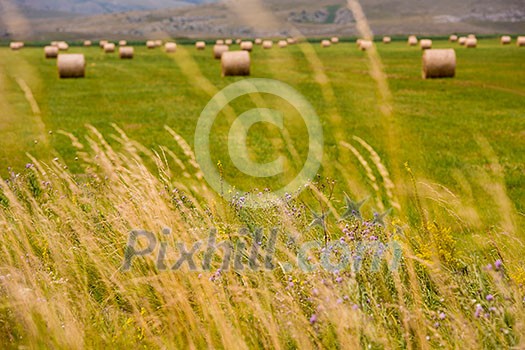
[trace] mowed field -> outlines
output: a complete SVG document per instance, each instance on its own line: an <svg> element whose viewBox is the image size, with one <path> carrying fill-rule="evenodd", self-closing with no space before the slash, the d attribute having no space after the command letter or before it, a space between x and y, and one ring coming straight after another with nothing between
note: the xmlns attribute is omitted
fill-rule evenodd
<svg viewBox="0 0 525 350"><path fill-rule="evenodd" d="M269 78L288 84L306 98L317 112L324 131L324 155L318 175L296 199L285 196L272 207L246 208L244 197L225 201L206 184L194 157L194 137L199 117L211 98L224 88L247 77L221 77L220 61L213 59L210 44L203 52L182 44L174 55L137 46L134 60L120 60L117 54L106 54L99 48L70 47L69 52L85 53L87 67L85 79L58 79L56 60L45 60L42 48L28 47L16 52L0 47L0 175L5 179L0 188L0 348L213 348L236 349L267 348L302 349L316 348L417 349L445 348L488 349L525 347L525 267L523 258L525 197L525 48L500 45L498 39L480 39L476 49L467 49L443 40L434 40L434 48L457 48L456 78L429 80L421 79L421 50L398 40L387 46L377 42L377 54L359 51L353 41L327 47L306 43L268 50L253 48L251 78ZM210 156L222 178L238 190L251 191L255 197L286 184L304 166L309 142L304 121L284 96L260 93L239 97L220 112L210 134ZM284 116L284 132L265 122L253 126L248 135L249 156L259 164L285 156L284 175L255 179L239 172L229 158L228 133L238 115L257 107L279 110ZM363 206L354 202L369 198Z"/></svg>
<svg viewBox="0 0 525 350"><path fill-rule="evenodd" d="M314 107L322 121L325 138L325 156L320 174L340 180L338 190L364 197L373 191L367 184L368 179L359 162L341 142L352 142L353 135L363 139L377 151L392 173L408 162L418 178L445 186L460 197L468 196L468 201L481 211L480 219L486 224L497 224L497 215L492 203L490 190L480 185L480 173L492 168L486 152L493 153L501 167L505 188L517 212L525 212L525 83L525 50L514 45L502 46L497 39L483 39L475 50L444 41L434 41L434 48L456 47L457 69L455 79L422 80L421 75L421 50L417 47L409 47L403 42L377 45L391 94L392 118L388 120L379 109L381 94L377 83L371 76L367 53L359 51L353 43L343 43L324 49L317 44L301 44L282 49L265 50L256 46L252 54L252 77L274 79L287 83L301 93ZM212 59L211 45L204 51L197 51L191 46L180 45L177 54L166 54L160 49L151 50L137 46L134 60L120 60L117 54L106 54L97 47L87 48L73 47L68 51L84 53L88 62L86 79L58 79L55 60L44 60L42 48L27 48L17 53L4 48L0 50L1 104L0 154L2 175L6 176L8 166L19 172L28 161L26 152L44 161L59 157L76 172L74 150L69 139L56 133L61 130L74 134L83 142L87 124L94 126L112 142L110 135L115 134L112 123L123 129L128 136L150 149L159 149L160 144L177 153L176 143L165 129L168 125L192 145L197 121L201 112L214 94L230 84L243 78L221 77L219 60ZM275 154L268 151L273 139L280 138L278 130L259 125L249 134L253 156L261 162L274 160ZM228 162L227 145L229 122L220 123L221 117L211 137L215 141L212 154L216 161ZM305 130L299 120L290 131L290 137L304 160L308 140L303 137ZM35 116L20 84L21 78L29 87L42 113ZM268 185L237 178L244 190ZM265 96L269 107L283 106L282 102ZM241 102L235 112L240 114L251 105ZM356 188L349 188L346 178L356 180ZM235 170L225 166L225 174L236 175Z"/></svg>

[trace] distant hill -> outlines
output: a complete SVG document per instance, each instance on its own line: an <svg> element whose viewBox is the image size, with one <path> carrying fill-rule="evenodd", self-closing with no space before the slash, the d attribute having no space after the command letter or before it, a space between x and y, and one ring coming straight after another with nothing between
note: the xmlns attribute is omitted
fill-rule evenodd
<svg viewBox="0 0 525 350"><path fill-rule="evenodd" d="M87 0L15 0L19 5L19 12L28 16L24 32L26 37L41 39L60 38L68 39L97 38L117 39L121 38L136 39L172 37L248 37L261 36L272 37L301 34L305 36L326 36L334 34L345 36L357 35L353 14L346 6L346 0L229 0L225 1L179 0L115 0L111 1ZM373 31L377 34L448 34L453 32L486 34L499 33L525 33L525 8L522 0L390 0L360 0ZM6 38L22 36L18 25L10 20L11 26L0 25L0 36ZM73 22L70 16L76 16Z"/></svg>
<svg viewBox="0 0 525 350"><path fill-rule="evenodd" d="M207 0L115 0L104 1L100 0L13 0L17 5L24 10L69 13L84 15L88 15L143 10L155 10L169 8L175 8L188 5L205 3Z"/></svg>

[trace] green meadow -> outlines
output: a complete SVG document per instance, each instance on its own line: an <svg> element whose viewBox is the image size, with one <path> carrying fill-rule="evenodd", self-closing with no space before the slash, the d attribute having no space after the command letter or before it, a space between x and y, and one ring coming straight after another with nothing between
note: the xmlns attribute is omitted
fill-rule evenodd
<svg viewBox="0 0 525 350"><path fill-rule="evenodd" d="M0 47L0 176L8 181L2 185L0 227L4 236L1 276L10 275L15 281L0 285L0 334L6 347L37 344L36 348L76 348L105 346L147 348L213 347L218 348L458 348L523 347L525 206L525 48L500 44L497 38L482 38L474 50L441 40L434 40L433 48L456 48L457 65L455 78L423 80L421 76L421 50L398 40L388 45L376 42L377 56L357 49L355 43L344 42L325 49L313 42L266 50L256 46L251 54L251 78L274 79L289 85L307 99L319 116L324 135L324 155L318 175L292 205L278 209L250 210L233 201L228 203L207 186L193 160L194 135L200 114L217 92L247 77L221 77L220 60L213 60L211 44L202 52L189 45L180 45L174 55L137 45L133 60L119 60L118 53L106 54L100 48L71 46L68 53L84 53L87 62L85 79L58 79L56 60L44 58L42 47L27 47L17 52ZM163 274L154 266L155 257L136 260L138 268L127 275L118 273L129 231L140 227L158 233L166 225L184 232L183 239L206 236L206 227L218 227L219 235L237 243L236 228L275 225L320 243L341 238L341 232L370 232L357 217L341 215L349 206L344 195L356 201L369 198L361 209L366 224L374 215L388 211L387 224L373 226L377 237L392 239L399 230L408 232L400 239L406 251L400 272L381 270L379 279L366 273L338 271L343 281L328 272L290 272L282 266L272 273L250 272ZM283 186L304 166L309 140L304 122L298 112L282 97L268 94L241 96L220 112L210 135L212 161L218 165L222 180L254 194ZM277 109L285 115L285 133L265 122L252 126L247 139L251 159L264 164L284 155L287 172L283 175L256 180L238 172L228 155L228 131L235 117L254 107ZM293 256L298 249L286 245L279 257ZM27 300L17 295L19 287L34 291ZM314 222L318 214L327 214L326 223ZM496 267L484 268L498 260L505 265ZM52 306L41 306L40 299L47 299Z"/></svg>
<svg viewBox="0 0 525 350"><path fill-rule="evenodd" d="M482 39L477 49L468 49L443 41L434 41L434 48L456 48L457 68L455 79L421 80L421 50L398 41L388 45L378 44L378 51L384 67L391 95L392 118L387 120L380 110L377 83L370 75L367 54L356 49L353 43L343 43L324 50L317 44L263 50L256 46L252 56L252 77L274 79L287 83L302 94L312 105L322 121L325 138L325 155L321 174L340 181L339 190L348 192L359 191L344 185L342 179L348 175L366 186L366 178L358 162L339 142L350 142L355 135L369 143L382 157L389 167L402 168L407 161L419 177L440 184L459 194L465 191L483 212L481 219L494 225L491 205L486 205L491 194L475 183L475 172L490 166L479 142L488 145L504 171L504 186L518 212L524 213L525 122L522 115L525 107L524 70L525 51L513 45L501 46L496 39ZM86 79L58 79L55 60L44 60L41 48L28 48L18 52L0 49L2 112L0 138L2 174L7 174L7 166L20 171L28 161L27 152L42 160L59 157L76 171L74 150L69 139L56 133L59 129L71 133L83 141L88 123L107 136L114 134L113 123L129 136L149 149L165 146L176 151L174 141L164 128L168 125L192 145L198 118L213 94L241 78L220 76L220 61L211 59L211 45L204 51L197 51L191 46L179 46L179 53L168 55L160 49L152 50L137 46L134 60L120 60L117 54L106 54L97 47L88 48L72 47L69 52L85 53L87 64ZM278 130L259 125L249 134L253 155L260 162L273 160L274 154L264 149L270 146L267 135L279 135ZM227 149L224 142L231 119L219 117L212 135L218 149L213 155L217 161L228 162ZM288 109L293 126L290 136L304 158L308 142L301 136L305 131L298 116ZM17 81L21 77L29 86L42 112L35 117ZM269 106L286 108L281 101L265 96ZM249 108L249 100L236 102L238 114ZM242 179L245 191L257 186L248 179ZM458 177L472 185L466 190ZM321 72L326 82L320 82L315 76ZM394 143L388 137L391 130L395 130ZM315 64L307 58L315 55ZM341 166L348 174L341 174Z"/></svg>

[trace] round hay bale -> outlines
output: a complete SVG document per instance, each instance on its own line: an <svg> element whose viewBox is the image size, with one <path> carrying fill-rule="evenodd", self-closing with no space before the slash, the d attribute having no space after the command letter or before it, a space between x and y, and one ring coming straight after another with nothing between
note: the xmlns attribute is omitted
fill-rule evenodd
<svg viewBox="0 0 525 350"><path fill-rule="evenodd" d="M58 47L54 46L45 46L44 50L45 56L45 58L50 59L57 58L59 51Z"/></svg>
<svg viewBox="0 0 525 350"><path fill-rule="evenodd" d="M253 49L253 42L249 41L242 41L240 45L241 50L247 51L251 52Z"/></svg>
<svg viewBox="0 0 525 350"><path fill-rule="evenodd" d="M146 47L149 49L153 49L157 46L156 45L155 41L151 40L147 40L149 41L146 41Z"/></svg>
<svg viewBox="0 0 525 350"><path fill-rule="evenodd" d="M226 39L225 42L226 45L232 45L233 44L233 40L231 39Z"/></svg>
<svg viewBox="0 0 525 350"><path fill-rule="evenodd" d="M163 41L161 40L156 40L154 41L155 47L161 47L163 45Z"/></svg>
<svg viewBox="0 0 525 350"><path fill-rule="evenodd" d="M386 44L390 44L392 40L391 37L387 36L383 37L383 43Z"/></svg>
<svg viewBox="0 0 525 350"><path fill-rule="evenodd" d="M58 46L59 41L51 41L50 45L53 46Z"/></svg>
<svg viewBox="0 0 525 350"><path fill-rule="evenodd" d="M127 41L125 40L120 40L118 44L120 46L127 46Z"/></svg>
<svg viewBox="0 0 525 350"><path fill-rule="evenodd" d="M233 51L229 52L223 52L221 60L222 76L246 76L250 75L250 53L246 51Z"/></svg>
<svg viewBox="0 0 525 350"><path fill-rule="evenodd" d="M525 46L525 36L518 36L516 42L518 47L520 47Z"/></svg>
<svg viewBox="0 0 525 350"><path fill-rule="evenodd" d="M360 48L361 44L361 43L363 39L357 39L356 42L357 47Z"/></svg>
<svg viewBox="0 0 525 350"><path fill-rule="evenodd" d="M11 50L16 51L17 51L23 48L23 43L19 42L11 42L10 45Z"/></svg>
<svg viewBox="0 0 525 350"><path fill-rule="evenodd" d="M83 54L59 54L57 61L58 72L60 78L81 78L85 76L85 59Z"/></svg>
<svg viewBox="0 0 525 350"><path fill-rule="evenodd" d="M290 45L296 44L296 39L294 38L288 38L287 37L286 42Z"/></svg>
<svg viewBox="0 0 525 350"><path fill-rule="evenodd" d="M257 45L261 45L262 43L262 39L260 38L256 38L254 42L256 46Z"/></svg>
<svg viewBox="0 0 525 350"><path fill-rule="evenodd" d="M206 43L203 41L197 41L195 44L196 49L199 50L204 50L206 47Z"/></svg>
<svg viewBox="0 0 525 350"><path fill-rule="evenodd" d="M271 49L273 46L273 41L269 40L264 40L262 44L263 49Z"/></svg>
<svg viewBox="0 0 525 350"><path fill-rule="evenodd" d="M360 47L359 47L361 51L366 51L373 47L373 42L369 40L361 40L360 43Z"/></svg>
<svg viewBox="0 0 525 350"><path fill-rule="evenodd" d="M339 39L338 37L332 37L330 40L332 44L338 44L340 40Z"/></svg>
<svg viewBox="0 0 525 350"><path fill-rule="evenodd" d="M177 44L173 42L167 42L165 45L165 49L166 53L175 53L177 49Z"/></svg>
<svg viewBox="0 0 525 350"><path fill-rule="evenodd" d="M469 48L476 48L477 46L477 39L475 38L467 38L465 44L466 47Z"/></svg>
<svg viewBox="0 0 525 350"><path fill-rule="evenodd" d="M214 45L213 52L214 58L217 59L221 59L222 55L226 52L229 51L229 46L225 45Z"/></svg>
<svg viewBox="0 0 525 350"><path fill-rule="evenodd" d="M458 40L458 36L454 34L453 34L449 36L449 41L452 42L457 42Z"/></svg>
<svg viewBox="0 0 525 350"><path fill-rule="evenodd" d="M114 53L115 51L115 44L113 43L107 43L104 47L104 52L107 53Z"/></svg>
<svg viewBox="0 0 525 350"><path fill-rule="evenodd" d="M236 39L235 42L238 46L242 41L242 39Z"/></svg>
<svg viewBox="0 0 525 350"><path fill-rule="evenodd" d="M134 48L130 46L120 46L119 49L119 57L122 59L133 59L134 55Z"/></svg>
<svg viewBox="0 0 525 350"><path fill-rule="evenodd" d="M99 42L99 46L102 50L104 47L108 42L107 40L100 40Z"/></svg>
<svg viewBox="0 0 525 350"><path fill-rule="evenodd" d="M216 45L225 45L225 41L221 39L217 39L219 40L216 40Z"/></svg>
<svg viewBox="0 0 525 350"><path fill-rule="evenodd" d="M86 40L83 42L83 46L88 47L92 46L92 41L88 40Z"/></svg>
<svg viewBox="0 0 525 350"><path fill-rule="evenodd" d="M466 37L469 39L476 39L476 35L474 34L470 34Z"/></svg>
<svg viewBox="0 0 525 350"><path fill-rule="evenodd" d="M510 36L502 36L500 40L502 45L506 45L510 44L512 40Z"/></svg>
<svg viewBox="0 0 525 350"><path fill-rule="evenodd" d="M411 35L410 37L409 35L408 41L408 45L411 46L416 46L418 44L418 40L416 36L415 35Z"/></svg>
<svg viewBox="0 0 525 350"><path fill-rule="evenodd" d="M455 76L456 62L456 55L454 49L430 49L424 51L422 59L423 63L423 68L422 75L424 79L435 78L450 78Z"/></svg>
<svg viewBox="0 0 525 350"><path fill-rule="evenodd" d="M278 42L278 46L281 48L285 48L289 45L288 44L286 40L281 40Z"/></svg>
<svg viewBox="0 0 525 350"><path fill-rule="evenodd" d="M422 50L432 49L432 40L428 39L421 39L420 42L420 46Z"/></svg>
<svg viewBox="0 0 525 350"><path fill-rule="evenodd" d="M331 41L327 40L323 40L321 41L321 45L323 48L327 48L331 46Z"/></svg>
<svg viewBox="0 0 525 350"><path fill-rule="evenodd" d="M467 38L468 37L466 37L462 36L464 37L459 37L458 42L459 44L463 46L464 45L466 44Z"/></svg>
<svg viewBox="0 0 525 350"><path fill-rule="evenodd" d="M65 42L61 41L62 42L59 42L57 46L60 51L67 51L69 49L69 45Z"/></svg>

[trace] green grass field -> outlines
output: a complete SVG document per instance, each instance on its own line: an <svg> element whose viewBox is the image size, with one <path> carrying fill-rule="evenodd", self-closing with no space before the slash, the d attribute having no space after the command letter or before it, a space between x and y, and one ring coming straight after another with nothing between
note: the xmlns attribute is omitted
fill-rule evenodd
<svg viewBox="0 0 525 350"><path fill-rule="evenodd" d="M87 78L59 80L55 60L45 60L42 48L25 48L17 53L0 47L0 176L10 180L0 200L3 207L0 228L19 234L30 232L27 240L10 237L4 241L0 276L12 275L16 283L0 286L0 319L6 347L35 342L40 347L74 348L107 346L252 348L265 347L297 348L358 346L376 348L484 347L523 346L523 306L525 219L525 48L500 45L497 39L481 39L476 50L434 39L434 48L456 47L457 69L454 79L421 79L421 50L401 42L376 46L389 85L385 88L374 74L368 53L359 51L353 43L342 43L326 49L306 43L264 51L257 46L252 53L252 77L280 80L300 92L318 112L324 131L324 157L317 182L297 200L298 217L271 210L253 212L227 205L207 189L197 170L191 172L191 151L185 150L166 128L171 128L193 148L195 128L202 110L217 92L243 77L220 77L220 62L211 58L211 47L199 52L189 45L180 45L175 55L136 46L134 60L120 60L117 54L106 54L98 48L70 47L70 52L86 54ZM334 274L277 273L224 274L220 283L190 274L159 274L146 259L128 280L117 271L129 231L140 227L159 233L163 224L189 233L215 225L223 237L229 237L236 226L276 225L321 242L324 238L339 239L338 232L359 223L338 221L345 193L356 200L370 196L362 215L371 220L373 213L394 208L388 223L415 233L405 239L409 249L401 272L382 275L379 282L372 276L348 273L348 285L326 284ZM230 111L222 111L212 130L212 161L221 161L223 178L244 191L280 187L302 166L308 147L304 123L284 99L263 94L233 100ZM286 116L287 138L267 124L256 125L249 133L250 154L258 163L273 161L277 153L287 156L287 174L257 181L237 172L228 156L227 136L234 116L256 106L283 110ZM488 292L500 301L492 318L477 319L474 300L489 308ZM332 214L328 228L310 227L311 211ZM361 314L333 305L347 293ZM35 290L35 298L26 305L13 286ZM483 267L497 259L503 259L506 271L484 271ZM70 180L95 173L109 182ZM85 148L80 151L63 132L73 134ZM174 199L163 192L176 189L186 194ZM57 301L53 306L40 307L37 298ZM447 318L438 320L443 326L435 326L437 314L446 309ZM68 288L55 281L60 277L71 280ZM34 112L28 91L34 98L41 113ZM105 144L88 125L93 126L109 142ZM133 142L124 140L115 127L122 129ZM38 159L37 171L24 168ZM49 181L57 181L52 189L40 188ZM19 258L30 250L35 260ZM168 293L176 287L184 298ZM45 328L51 329L50 339L44 339ZM73 328L63 331L60 322ZM391 114L381 108L390 105ZM173 306L179 314L169 314ZM425 241L433 242L426 251Z"/></svg>
<svg viewBox="0 0 525 350"><path fill-rule="evenodd" d="M525 212L524 166L525 162L525 147L523 110L525 106L524 70L525 51L512 45L503 47L495 40L485 39L474 51L457 47L457 77L453 79L421 80L421 52L400 42L377 46L386 71L393 99L393 118L396 124L398 149L388 149L387 132L392 127L379 111L377 85L368 72L367 54L359 51L351 44L342 44L326 49L313 46L322 66L318 68L328 79L326 86L315 81L314 70L298 46L264 51L257 47L252 55L252 77L276 79L291 85L309 100L322 120L325 136L325 160L321 174L340 180L344 179L334 164L341 165L357 182L366 184L366 177L354 157L338 143L351 141L354 135L364 139L382 156L389 167L402 167L403 162L409 162L419 178L444 185L456 193L469 192L481 211L486 224L495 224L490 205L485 205L491 195L474 183L472 191L463 188L458 176L471 183L477 169L485 169L488 165L477 140L481 137L489 143L504 170L505 187L518 212ZM56 134L57 129L71 132L82 140L88 123L107 136L113 133L112 123L122 128L129 137L152 149L162 145L175 149L175 142L164 129L165 125L171 127L192 146L198 116L211 98L211 94L242 78L221 78L220 63L211 59L210 47L201 53L185 45L177 54L168 55L160 51L137 48L136 57L131 61L121 61L116 54L105 54L97 48L72 48L70 52L84 52L87 60L87 78L77 80L58 80L55 60L44 60L41 49L26 49L16 53L3 48L0 52L2 124L0 135L2 174L6 174L8 166L20 170L28 161L25 152L48 161L58 155L75 170L73 148L67 138ZM19 77L26 81L42 111L40 118L34 116L17 81ZM252 131L254 151L265 161L267 142L264 129ZM225 163L225 149L217 139L219 149L214 156ZM216 138L227 137L227 125L218 125ZM306 147L303 139L291 134L300 150ZM451 47L450 43L438 40L433 47ZM325 95L327 90L333 91L334 100L328 102ZM343 186L338 188L351 193L358 190ZM254 183L246 182L246 188L257 187ZM295 122L297 133L304 131ZM239 111L248 104L241 101ZM392 154L399 164L392 164ZM279 102L269 101L270 106Z"/></svg>

